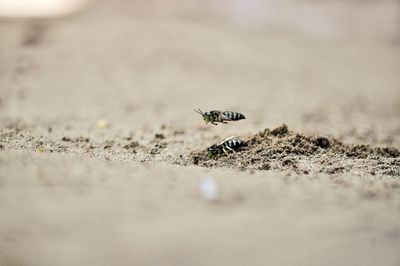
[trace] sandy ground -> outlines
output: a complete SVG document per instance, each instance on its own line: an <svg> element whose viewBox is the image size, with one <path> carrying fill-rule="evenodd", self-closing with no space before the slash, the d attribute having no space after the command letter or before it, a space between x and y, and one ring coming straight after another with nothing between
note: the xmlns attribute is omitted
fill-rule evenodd
<svg viewBox="0 0 400 266"><path fill-rule="evenodd" d="M255 1L250 5L245 1L219 2L173 1L167 4L160 1L119 1L97 1L79 14L59 20L3 20L0 26L0 265L375 265L400 265L400 159L398 153L400 146L400 9L398 1L365 2L353 1L328 4L317 1ZM200 157L207 147L232 134L252 141L248 150L211 160ZM194 108L235 110L244 113L248 119L226 125L205 125ZM198 190L206 177L212 178L218 190L218 198L210 201ZM277 136L267 133L284 123L289 127L289 135ZM332 145L324 148L315 141L322 137L328 139Z"/></svg>

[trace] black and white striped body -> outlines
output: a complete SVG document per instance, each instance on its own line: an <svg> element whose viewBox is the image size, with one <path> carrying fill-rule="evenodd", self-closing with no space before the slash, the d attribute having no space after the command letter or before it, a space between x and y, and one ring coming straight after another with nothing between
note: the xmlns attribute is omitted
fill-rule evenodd
<svg viewBox="0 0 400 266"><path fill-rule="evenodd" d="M247 144L244 140L232 137L231 137L227 139L226 139L220 143L212 145L212 146L208 148L208 152L209 156L213 156L215 155L224 153L227 154L230 152L234 152L241 147L247 146Z"/></svg>
<svg viewBox="0 0 400 266"><path fill-rule="evenodd" d="M240 120L245 119L245 116L242 114L237 112L229 111L223 111L222 113L224 120L232 121L236 121Z"/></svg>
<svg viewBox="0 0 400 266"><path fill-rule="evenodd" d="M221 144L219 144L225 148L235 150L245 145L246 145L246 143L245 141L240 139L233 138L226 141Z"/></svg>

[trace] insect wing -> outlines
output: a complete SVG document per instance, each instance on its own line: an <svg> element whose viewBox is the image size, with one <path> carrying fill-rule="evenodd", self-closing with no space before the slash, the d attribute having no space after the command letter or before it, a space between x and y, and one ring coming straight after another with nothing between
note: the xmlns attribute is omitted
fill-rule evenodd
<svg viewBox="0 0 400 266"><path fill-rule="evenodd" d="M219 143L216 145L221 145L229 141L230 140L234 139L235 137L236 136L232 136L230 137L229 137L223 140Z"/></svg>

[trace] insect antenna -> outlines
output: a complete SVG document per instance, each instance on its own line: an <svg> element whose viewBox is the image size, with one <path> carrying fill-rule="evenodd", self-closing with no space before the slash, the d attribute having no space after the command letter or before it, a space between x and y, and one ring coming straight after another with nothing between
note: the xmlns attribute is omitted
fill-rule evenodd
<svg viewBox="0 0 400 266"><path fill-rule="evenodd" d="M204 116L204 114L199 108L198 110L194 109L194 111L198 113L203 116Z"/></svg>

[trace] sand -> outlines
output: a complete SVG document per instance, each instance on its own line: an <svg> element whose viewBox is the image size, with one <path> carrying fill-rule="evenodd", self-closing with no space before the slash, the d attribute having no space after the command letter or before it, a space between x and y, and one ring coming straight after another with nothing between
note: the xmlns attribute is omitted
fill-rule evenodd
<svg viewBox="0 0 400 266"><path fill-rule="evenodd" d="M166 4L160 1L139 2L121 1L96 1L81 13L58 20L3 20L0 27L0 265L358 265L400 265L400 233L400 39L398 23L400 8L397 1L371 2L361 5L356 1L324 5L318 1L306 1L295 5L290 1L255 1L252 7L242 1L227 3L176 1ZM216 109L237 111L245 114L246 120L215 126L206 124L193 109L206 111ZM234 153L213 158L206 157L206 148L232 135L245 139L249 145ZM203 180L211 180L217 189L217 198L208 198L202 189ZM270 8L278 11L264 15Z"/></svg>
<svg viewBox="0 0 400 266"><path fill-rule="evenodd" d="M284 124L279 127L272 130L267 129L246 140L244 145L233 151L226 151L227 153L214 156L209 156L206 149L191 153L193 164L209 167L234 167L243 170L260 170L293 171L299 174L324 173L335 175L346 172L351 173L377 175L400 176L400 151L392 147L379 147L373 148L367 145L347 145L335 139L319 136L308 135L296 133L289 131L288 126Z"/></svg>

